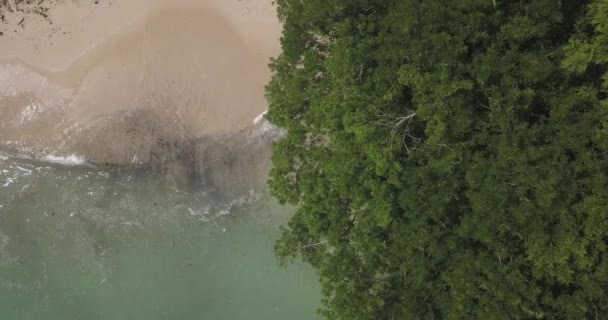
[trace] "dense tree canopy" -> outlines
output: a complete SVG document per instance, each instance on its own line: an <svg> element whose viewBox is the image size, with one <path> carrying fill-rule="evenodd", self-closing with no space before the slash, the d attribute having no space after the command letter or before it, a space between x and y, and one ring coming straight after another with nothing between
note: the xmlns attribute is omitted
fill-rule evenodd
<svg viewBox="0 0 608 320"><path fill-rule="evenodd" d="M299 208L274 248L284 263L301 254L319 273L323 296L322 315L329 319L507 319L599 319L608 317L608 1L554 0L276 0L279 15L283 22L282 55L272 62L273 77L267 88L270 121L287 130L287 135L275 144L270 184L274 196Z"/></svg>

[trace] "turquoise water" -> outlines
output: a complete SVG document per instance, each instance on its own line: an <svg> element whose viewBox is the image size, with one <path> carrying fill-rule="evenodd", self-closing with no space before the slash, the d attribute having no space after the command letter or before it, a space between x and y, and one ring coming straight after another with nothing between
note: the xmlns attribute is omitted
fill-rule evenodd
<svg viewBox="0 0 608 320"><path fill-rule="evenodd" d="M10 320L45 319L272 319L317 319L315 311L318 306L319 289L315 274L306 265L296 264L284 270L278 267L272 253L272 245L289 214L264 196L253 193L233 199L202 190L181 190L145 172L117 170L100 170L90 167L63 167L37 162L0 157L0 319Z"/></svg>

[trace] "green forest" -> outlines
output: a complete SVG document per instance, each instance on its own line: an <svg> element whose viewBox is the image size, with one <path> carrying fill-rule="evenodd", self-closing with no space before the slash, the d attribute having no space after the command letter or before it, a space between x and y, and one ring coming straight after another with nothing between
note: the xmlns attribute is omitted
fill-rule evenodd
<svg viewBox="0 0 608 320"><path fill-rule="evenodd" d="M266 89L269 106L268 119L287 133L273 145L273 167L269 181L272 194L282 203L293 205L297 210L274 247L282 265L301 257L318 272L322 290L321 317L336 319L608 319L608 0L276 0L277 12L283 24L282 54L271 62L272 78Z"/></svg>

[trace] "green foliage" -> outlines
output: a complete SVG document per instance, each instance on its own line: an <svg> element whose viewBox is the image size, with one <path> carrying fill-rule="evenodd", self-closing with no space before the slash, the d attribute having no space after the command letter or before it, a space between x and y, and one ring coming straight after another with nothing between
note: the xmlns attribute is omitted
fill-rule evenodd
<svg viewBox="0 0 608 320"><path fill-rule="evenodd" d="M274 249L284 263L300 255L318 271L323 291L323 315L329 319L508 319L598 319L608 314L608 86L608 1L490 0L398 0L276 0L284 28L282 40L283 54L272 62L273 77L267 88L270 121L287 130L287 136L275 143L270 184L274 197L299 207Z"/></svg>

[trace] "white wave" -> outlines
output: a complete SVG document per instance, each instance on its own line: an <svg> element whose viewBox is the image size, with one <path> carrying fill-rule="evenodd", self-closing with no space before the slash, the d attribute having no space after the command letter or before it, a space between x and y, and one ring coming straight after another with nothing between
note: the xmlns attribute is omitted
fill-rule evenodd
<svg viewBox="0 0 608 320"><path fill-rule="evenodd" d="M268 111L264 111L263 113L259 115L253 120L253 124L257 127L257 135L262 138L271 140L282 137L286 134L285 130L274 125L265 119L265 117Z"/></svg>
<svg viewBox="0 0 608 320"><path fill-rule="evenodd" d="M88 164L85 158L81 156L74 154L73 154L65 156L51 155L50 155L45 156L39 159L50 163L54 163L69 166L79 166L86 165Z"/></svg>
<svg viewBox="0 0 608 320"><path fill-rule="evenodd" d="M259 115L253 120L253 124L257 124L266 119L265 118L265 117L268 111L265 111Z"/></svg>
<svg viewBox="0 0 608 320"><path fill-rule="evenodd" d="M257 132L258 136L264 139L270 140L274 140L282 137L286 134L285 130L276 126L265 120L260 123L257 128Z"/></svg>

